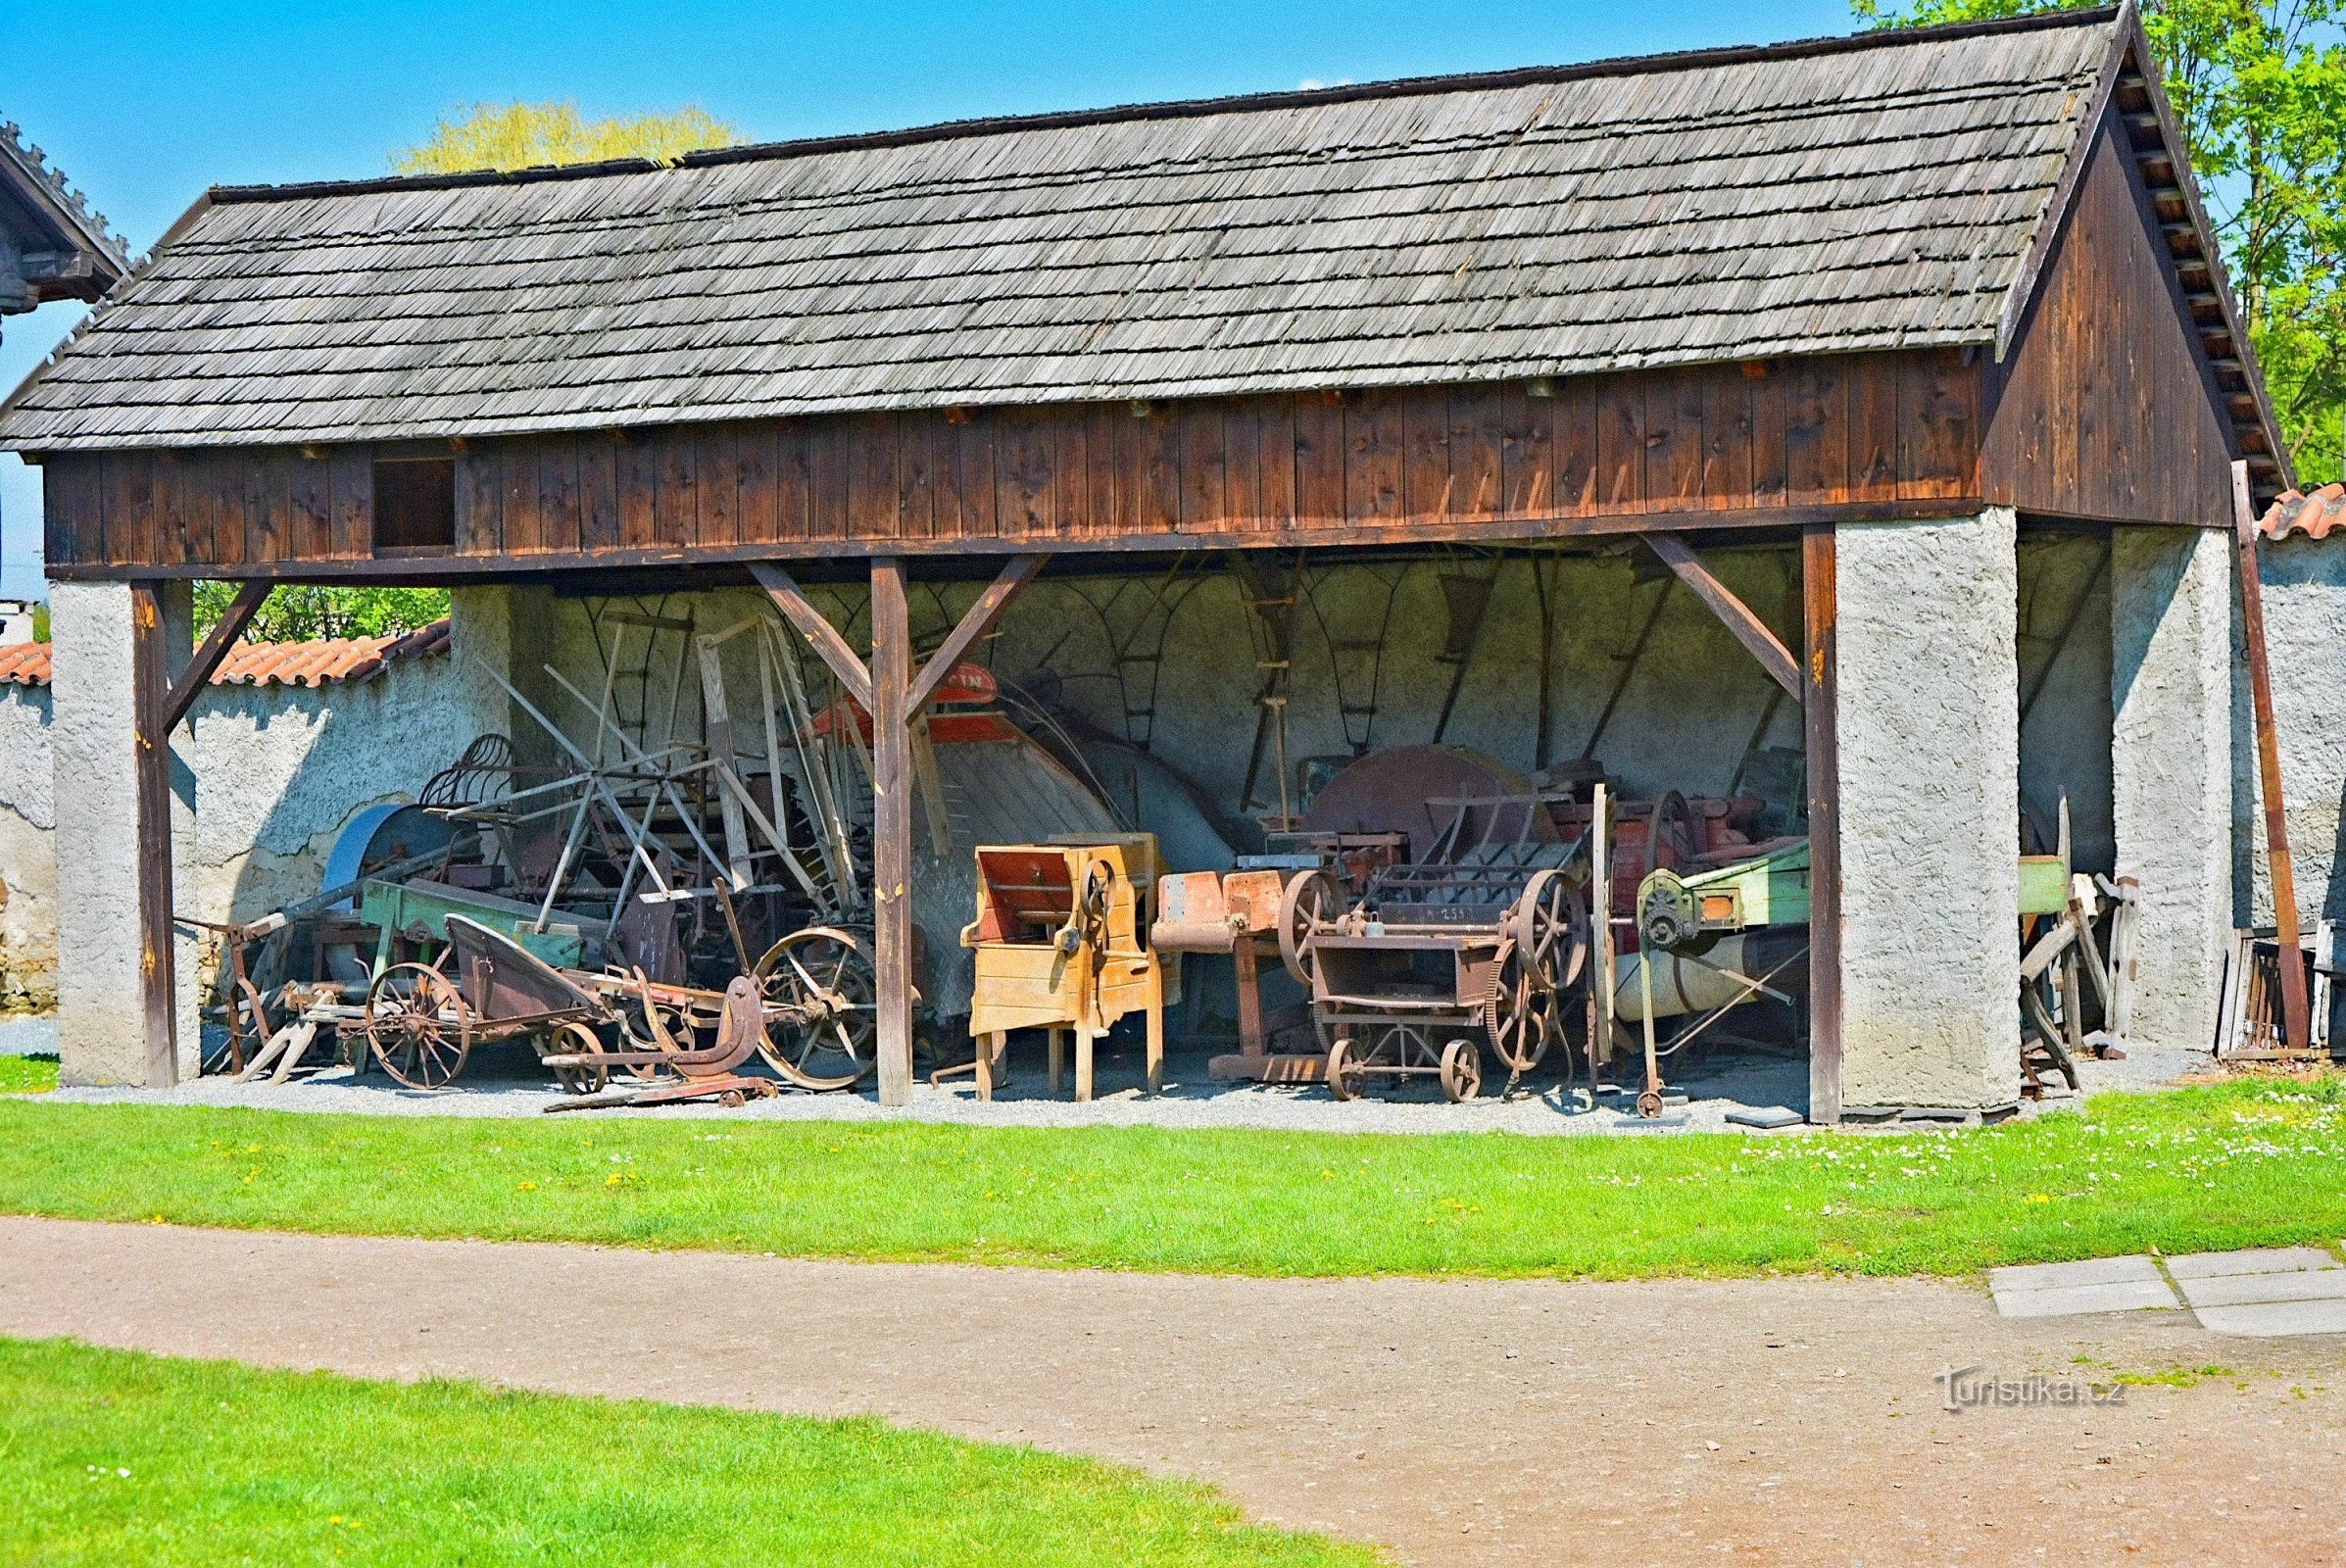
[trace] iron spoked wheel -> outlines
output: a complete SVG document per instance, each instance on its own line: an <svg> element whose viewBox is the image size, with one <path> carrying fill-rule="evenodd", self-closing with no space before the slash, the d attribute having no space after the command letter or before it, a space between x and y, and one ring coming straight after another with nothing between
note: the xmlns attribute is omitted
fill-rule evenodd
<svg viewBox="0 0 2346 1568"><path fill-rule="evenodd" d="M1446 1042L1442 1054L1440 1080L1445 1097L1452 1104L1471 1101L1479 1096L1482 1080L1481 1049L1475 1042L1463 1037Z"/></svg>
<svg viewBox="0 0 2346 1568"><path fill-rule="evenodd" d="M541 1054L576 1054L598 1056L606 1054L603 1040L592 1027L581 1021L571 1021L562 1025L552 1033L550 1048L541 1049ZM551 1068L558 1083L573 1096L584 1097L600 1093L610 1085L611 1066L599 1063L593 1065Z"/></svg>
<svg viewBox="0 0 2346 1568"><path fill-rule="evenodd" d="M807 927L783 938L762 956L753 974L768 1007L758 1054L783 1077L806 1088L822 1091L852 1088L876 1066L876 975L866 944L853 934L829 927Z"/></svg>
<svg viewBox="0 0 2346 1568"><path fill-rule="evenodd" d="M1517 1077L1536 1068L1561 1025L1556 992L1541 987L1512 939L1502 941L1493 960L1484 1015L1485 1029L1493 1052Z"/></svg>
<svg viewBox="0 0 2346 1568"><path fill-rule="evenodd" d="M369 987L363 1013L363 1026L372 1056L394 1080L411 1089L430 1091L444 1087L464 1069L471 1042L470 1013L454 983L434 966L411 962L387 967Z"/></svg>
<svg viewBox="0 0 2346 1568"><path fill-rule="evenodd" d="M1315 929L1334 921L1344 905L1337 883L1324 869L1302 870L1289 879L1282 893L1277 929L1280 953L1288 972L1307 989L1314 984L1308 938Z"/></svg>
<svg viewBox="0 0 2346 1568"><path fill-rule="evenodd" d="M1325 1076L1334 1097L1340 1102L1349 1102L1360 1098L1366 1091L1366 1072L1355 1042L1347 1037L1341 1037L1330 1048Z"/></svg>
<svg viewBox="0 0 2346 1568"><path fill-rule="evenodd" d="M1645 868L1647 872L1664 867L1676 869L1688 864L1699 850L1689 808L1684 794L1672 789L1656 801L1647 822Z"/></svg>
<svg viewBox="0 0 2346 1568"><path fill-rule="evenodd" d="M1506 931L1537 984L1550 992L1569 991L1585 969L1590 945L1588 913L1576 890L1567 883L1562 872L1552 867L1534 872L1509 914Z"/></svg>
<svg viewBox="0 0 2346 1568"><path fill-rule="evenodd" d="M657 1052L670 1055L695 1047L694 1019L688 1010L650 1000L647 994L639 994L633 1001L641 1015L641 1024L625 1005L615 1009L620 1035L627 1050L639 1052ZM652 1082L668 1070L658 1062L627 1063L625 1070L640 1081Z"/></svg>

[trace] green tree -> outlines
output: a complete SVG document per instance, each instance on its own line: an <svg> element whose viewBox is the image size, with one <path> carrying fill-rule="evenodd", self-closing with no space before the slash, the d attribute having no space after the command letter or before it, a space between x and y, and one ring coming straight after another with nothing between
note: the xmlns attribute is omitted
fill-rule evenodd
<svg viewBox="0 0 2346 1568"><path fill-rule="evenodd" d="M470 103L445 114L423 141L391 155L392 170L406 175L555 166L636 158L668 164L693 151L731 145L740 139L737 127L694 104L670 111L585 120L575 101Z"/></svg>
<svg viewBox="0 0 2346 1568"><path fill-rule="evenodd" d="M410 587L289 585L273 588L244 636L250 642L275 642L373 636L418 629L448 614L450 594L444 589ZM194 592L194 624L199 638L220 619L235 597L235 585L223 582L198 582Z"/></svg>
<svg viewBox="0 0 2346 1568"><path fill-rule="evenodd" d="M2143 0L2142 23L2156 54L2280 421L2303 485L2331 481L2346 473L2346 0ZM1888 26L1996 18L2072 8L2078 0L1919 0L1902 10L1876 0L1851 0L1856 15Z"/></svg>

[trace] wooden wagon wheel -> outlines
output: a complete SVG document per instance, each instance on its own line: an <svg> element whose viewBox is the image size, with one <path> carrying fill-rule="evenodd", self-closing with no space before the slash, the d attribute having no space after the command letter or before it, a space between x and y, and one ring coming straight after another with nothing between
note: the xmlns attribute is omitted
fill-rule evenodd
<svg viewBox="0 0 2346 1568"><path fill-rule="evenodd" d="M1570 990L1585 969L1590 943L1588 914L1576 890L1568 884L1561 870L1551 867L1535 871L1508 914L1506 932L1532 978L1541 989L1558 992Z"/></svg>
<svg viewBox="0 0 2346 1568"><path fill-rule="evenodd" d="M1673 789L1656 800L1648 818L1645 845L1645 868L1647 872L1666 867L1677 868L1687 864L1698 851L1689 806L1684 794Z"/></svg>
<svg viewBox="0 0 2346 1568"><path fill-rule="evenodd" d="M850 1089L876 1067L877 979L867 948L855 934L819 925L794 932L775 944L759 960L753 974L770 1010L759 1040L759 1054L783 1077L810 1090ZM787 1016L775 1016L775 1009L787 1009Z"/></svg>
<svg viewBox="0 0 2346 1568"><path fill-rule="evenodd" d="M1334 1096L1339 1102L1347 1102L1360 1098L1366 1089L1366 1073L1354 1041L1347 1037L1339 1037L1330 1049L1325 1075Z"/></svg>
<svg viewBox="0 0 2346 1568"><path fill-rule="evenodd" d="M472 1032L472 1013L455 985L439 968L415 961L388 966L370 985L363 1010L363 1028L373 1057L395 1081L414 1089L430 1091L444 1087L461 1072L468 1055Z"/></svg>
<svg viewBox="0 0 2346 1568"><path fill-rule="evenodd" d="M1479 1094L1482 1080L1481 1050L1471 1039L1455 1038L1446 1043L1442 1049L1440 1073L1440 1080L1446 1099L1453 1103L1474 1100Z"/></svg>
<svg viewBox="0 0 2346 1568"><path fill-rule="evenodd" d="M559 1054L598 1056L606 1054L603 1042L595 1030L584 1022L572 1021L562 1024L554 1033L555 1050L540 1050L540 1055ZM607 1064L551 1068L559 1084L572 1095L583 1097L600 1093L610 1085L611 1069Z"/></svg>
<svg viewBox="0 0 2346 1568"><path fill-rule="evenodd" d="M1281 956L1289 973L1307 989L1313 986L1313 964L1307 940L1313 931L1332 922L1342 907L1342 895L1334 879L1323 868L1299 871L1289 879L1282 893L1276 932Z"/></svg>
<svg viewBox="0 0 2346 1568"><path fill-rule="evenodd" d="M1557 1030L1557 993L1540 985L1512 939L1503 939L1494 956L1484 1010L1485 1031L1495 1054L1517 1077L1536 1068Z"/></svg>

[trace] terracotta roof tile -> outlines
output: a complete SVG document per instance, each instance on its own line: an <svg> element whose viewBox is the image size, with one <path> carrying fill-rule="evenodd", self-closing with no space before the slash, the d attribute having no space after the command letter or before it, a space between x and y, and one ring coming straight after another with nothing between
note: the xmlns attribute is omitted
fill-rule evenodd
<svg viewBox="0 0 2346 1568"><path fill-rule="evenodd" d="M415 631L371 637L239 645L231 650L212 677L212 685L302 685L315 687L333 682L365 680L397 661L446 654L450 647L450 625L445 618ZM0 648L0 683L45 686L52 682L51 645L38 643Z"/></svg>
<svg viewBox="0 0 2346 1568"><path fill-rule="evenodd" d="M2333 482L2305 495L2295 490L2286 491L2274 501L2259 526L2265 538L2278 540L2300 532L2316 540L2325 539L2332 532L2346 526L2346 486Z"/></svg>

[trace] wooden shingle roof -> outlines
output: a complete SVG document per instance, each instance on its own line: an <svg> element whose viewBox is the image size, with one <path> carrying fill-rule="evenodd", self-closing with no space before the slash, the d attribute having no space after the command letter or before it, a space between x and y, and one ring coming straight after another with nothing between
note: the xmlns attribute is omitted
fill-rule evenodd
<svg viewBox="0 0 2346 1568"><path fill-rule="evenodd" d="M1489 380L1786 355L1992 342L2117 38L2118 14L2103 11L1763 48L1003 122L694 155L681 164L216 191L0 416L0 445L38 450L464 436L836 411L1127 399Z"/></svg>

